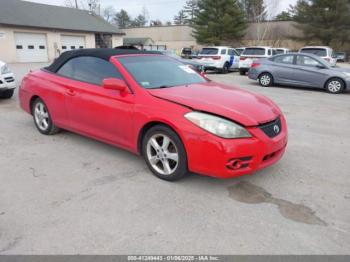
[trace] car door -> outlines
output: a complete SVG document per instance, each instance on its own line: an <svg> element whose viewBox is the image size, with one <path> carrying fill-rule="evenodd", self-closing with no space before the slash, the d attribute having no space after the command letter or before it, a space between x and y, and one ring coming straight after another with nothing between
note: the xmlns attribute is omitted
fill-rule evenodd
<svg viewBox="0 0 350 262"><path fill-rule="evenodd" d="M65 82L66 94L65 104L69 121L69 126L76 131L115 144L126 147L130 146L127 141L131 141L130 136L131 132L134 107L134 97L132 93L121 93L115 90L110 90L102 88L102 81L106 78L117 78L122 79L122 76L115 66L105 60L94 57L78 57L70 60L58 70L58 74L62 76L72 78Z"/></svg>
<svg viewBox="0 0 350 262"><path fill-rule="evenodd" d="M309 56L300 54L301 55L297 55L296 60L296 64L295 69L293 73L293 79L297 85L309 87L322 87L324 82L325 76L326 76L324 71L323 66L320 62L313 58Z"/></svg>
<svg viewBox="0 0 350 262"><path fill-rule="evenodd" d="M274 80L276 83L285 84L295 84L295 79L294 81L293 76L295 68L295 55L282 55L272 58L272 62L273 70L272 69Z"/></svg>
<svg viewBox="0 0 350 262"><path fill-rule="evenodd" d="M240 68L239 67L240 56L239 55L236 51L235 49L231 48L230 50L229 48L230 64L231 68L236 69Z"/></svg>

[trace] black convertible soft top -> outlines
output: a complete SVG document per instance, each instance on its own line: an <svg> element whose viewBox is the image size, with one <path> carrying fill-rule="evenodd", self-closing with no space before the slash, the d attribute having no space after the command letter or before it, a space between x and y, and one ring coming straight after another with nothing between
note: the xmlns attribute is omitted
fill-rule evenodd
<svg viewBox="0 0 350 262"><path fill-rule="evenodd" d="M156 51L145 51L126 49L120 49L104 48L98 49L94 48L92 49L80 49L69 51L67 51L63 53L49 66L45 68L47 70L51 72L55 73L69 60L73 58L84 56L96 57L109 61L112 56L132 54L161 54L160 52Z"/></svg>

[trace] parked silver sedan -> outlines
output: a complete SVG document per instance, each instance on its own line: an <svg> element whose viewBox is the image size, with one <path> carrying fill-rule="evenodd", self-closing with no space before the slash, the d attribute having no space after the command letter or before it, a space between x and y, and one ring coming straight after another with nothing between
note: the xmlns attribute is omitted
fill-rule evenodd
<svg viewBox="0 0 350 262"><path fill-rule="evenodd" d="M316 88L321 88L326 90L331 93L336 94L343 92L348 87L350 87L350 70L345 68L333 67L321 58L315 55L310 54L290 53L289 54L279 55L271 57L271 58L258 60L253 63L248 74L249 79L258 80L261 86L267 87L276 84L291 86L309 87Z"/></svg>

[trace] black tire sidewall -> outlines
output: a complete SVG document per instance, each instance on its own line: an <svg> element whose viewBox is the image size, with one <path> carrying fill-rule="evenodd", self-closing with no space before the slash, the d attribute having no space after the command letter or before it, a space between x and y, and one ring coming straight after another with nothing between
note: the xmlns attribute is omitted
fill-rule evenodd
<svg viewBox="0 0 350 262"><path fill-rule="evenodd" d="M161 179L169 181L175 181L180 179L184 177L188 172L187 156L186 151L182 142L179 136L170 128L164 125L156 125L148 130L144 136L142 142L142 155L147 165L154 175L155 175ZM178 151L179 157L178 167L174 173L170 175L164 175L160 174L155 170L154 170L147 157L147 143L150 138L156 134L163 134L168 136L175 144Z"/></svg>

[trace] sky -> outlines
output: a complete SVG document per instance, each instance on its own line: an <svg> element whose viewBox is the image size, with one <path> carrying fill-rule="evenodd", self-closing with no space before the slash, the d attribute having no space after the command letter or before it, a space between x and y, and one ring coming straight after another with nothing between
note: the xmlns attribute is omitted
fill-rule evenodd
<svg viewBox="0 0 350 262"><path fill-rule="evenodd" d="M158 19L164 22L169 21L173 21L173 18L177 13L183 6L186 0L101 0L101 7L112 6L117 10L124 9L133 17L134 17L141 13L143 6L147 8L150 18L150 19L154 20ZM294 4L297 0L266 0L267 6L271 7L275 5L272 3L278 3L278 9L274 12L278 13L284 10L288 9L290 4ZM25 0L28 1L56 5L64 5L65 0ZM81 1L83 0L78 0L78 2ZM74 2L74 0L71 1Z"/></svg>

